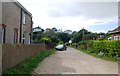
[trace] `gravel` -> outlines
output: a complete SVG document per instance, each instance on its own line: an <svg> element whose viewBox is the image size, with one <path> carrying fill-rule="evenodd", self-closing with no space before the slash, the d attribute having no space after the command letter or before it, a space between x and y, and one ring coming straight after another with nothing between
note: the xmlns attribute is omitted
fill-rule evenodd
<svg viewBox="0 0 120 76"><path fill-rule="evenodd" d="M103 60L99 58L96 58L92 56L86 54L80 51L78 51L72 48L68 48L67 51L57 51L57 53L43 60L34 71L33 74L118 74L118 63L116 62L109 61Z"/></svg>

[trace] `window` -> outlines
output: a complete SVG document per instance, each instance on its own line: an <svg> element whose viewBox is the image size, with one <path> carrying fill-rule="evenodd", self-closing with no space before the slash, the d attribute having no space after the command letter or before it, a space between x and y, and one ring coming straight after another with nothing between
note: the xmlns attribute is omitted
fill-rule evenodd
<svg viewBox="0 0 120 76"><path fill-rule="evenodd" d="M28 44L32 43L31 42L31 36L29 34L29 40Z"/></svg>
<svg viewBox="0 0 120 76"><path fill-rule="evenodd" d="M26 13L24 13L23 16L23 32L26 32L27 28L26 21Z"/></svg>
<svg viewBox="0 0 120 76"><path fill-rule="evenodd" d="M14 31L14 43L18 43L18 29L15 28Z"/></svg>
<svg viewBox="0 0 120 76"><path fill-rule="evenodd" d="M24 45L25 43L25 33L23 33L23 39L22 37L23 43Z"/></svg>
<svg viewBox="0 0 120 76"><path fill-rule="evenodd" d="M23 16L23 23L25 26L26 22L26 13L24 13Z"/></svg>
<svg viewBox="0 0 120 76"><path fill-rule="evenodd" d="M120 40L120 36L114 36L114 40Z"/></svg>
<svg viewBox="0 0 120 76"><path fill-rule="evenodd" d="M6 35L6 27L3 23L2 25L2 43L5 43Z"/></svg>
<svg viewBox="0 0 120 76"><path fill-rule="evenodd" d="M118 36L118 40L120 40L120 36Z"/></svg>

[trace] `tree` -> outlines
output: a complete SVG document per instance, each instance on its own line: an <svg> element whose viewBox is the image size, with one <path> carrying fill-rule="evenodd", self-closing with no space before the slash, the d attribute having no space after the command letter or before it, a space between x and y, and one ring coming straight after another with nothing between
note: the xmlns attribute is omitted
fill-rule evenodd
<svg viewBox="0 0 120 76"><path fill-rule="evenodd" d="M56 27L52 28L52 31L56 32L58 30L55 28Z"/></svg>
<svg viewBox="0 0 120 76"><path fill-rule="evenodd" d="M74 34L72 42L75 43L77 43L82 40L82 34L81 33L78 33Z"/></svg>
<svg viewBox="0 0 120 76"><path fill-rule="evenodd" d="M63 43L69 42L70 38L71 40L71 35L70 35L66 33L60 33L59 32L58 37Z"/></svg>
<svg viewBox="0 0 120 76"><path fill-rule="evenodd" d="M97 34L95 33L89 32L89 31L85 29L81 29L80 31L76 32L75 32L71 35L73 35L73 43L77 43L81 41L88 40L92 40L97 38Z"/></svg>
<svg viewBox="0 0 120 76"><path fill-rule="evenodd" d="M33 30L36 29L38 29L42 31L34 31L33 34L33 41L35 42L39 42L42 37L44 30L45 29L42 29L42 28L38 26L38 27L33 28Z"/></svg>
<svg viewBox="0 0 120 76"><path fill-rule="evenodd" d="M55 34L55 31L51 29L49 29L49 31L44 32L44 33L43 37L47 37L50 38L52 43L58 43L59 39L58 41L58 36L56 32Z"/></svg>
<svg viewBox="0 0 120 76"><path fill-rule="evenodd" d="M46 43L44 44L49 44L51 41L51 39L47 37L43 37L43 39L42 37L40 41Z"/></svg>

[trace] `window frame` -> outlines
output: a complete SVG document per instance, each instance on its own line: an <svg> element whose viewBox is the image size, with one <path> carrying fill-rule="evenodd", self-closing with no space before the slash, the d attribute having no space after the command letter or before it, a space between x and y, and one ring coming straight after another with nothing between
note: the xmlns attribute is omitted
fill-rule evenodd
<svg viewBox="0 0 120 76"><path fill-rule="evenodd" d="M114 40L120 40L120 36L114 36Z"/></svg>
<svg viewBox="0 0 120 76"><path fill-rule="evenodd" d="M26 13L24 11L23 18L23 25L26 25L26 21L27 17L26 19Z"/></svg>
<svg viewBox="0 0 120 76"><path fill-rule="evenodd" d="M14 28L14 42L15 44L18 43L18 29L16 28Z"/></svg>
<svg viewBox="0 0 120 76"><path fill-rule="evenodd" d="M2 44L6 43L6 25L4 24L2 24Z"/></svg>

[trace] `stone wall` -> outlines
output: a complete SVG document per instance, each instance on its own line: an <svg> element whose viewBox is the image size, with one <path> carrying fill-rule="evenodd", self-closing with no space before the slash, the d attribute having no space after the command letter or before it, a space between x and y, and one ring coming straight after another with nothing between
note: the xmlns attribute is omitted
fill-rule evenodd
<svg viewBox="0 0 120 76"><path fill-rule="evenodd" d="M45 44L31 45L27 44L29 45L23 45L17 44L19 45L15 44L3 44L2 47L2 70L5 70L12 67L16 65L27 58L28 58L35 55L36 54L41 51L45 50L46 48Z"/></svg>

